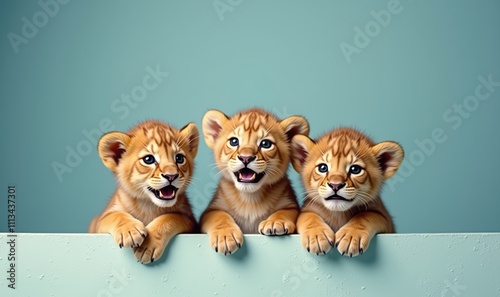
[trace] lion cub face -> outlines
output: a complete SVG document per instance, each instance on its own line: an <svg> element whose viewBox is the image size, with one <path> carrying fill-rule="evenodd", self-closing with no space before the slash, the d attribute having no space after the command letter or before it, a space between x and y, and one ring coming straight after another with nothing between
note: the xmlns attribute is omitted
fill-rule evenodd
<svg viewBox="0 0 500 297"><path fill-rule="evenodd" d="M272 115L261 109L250 109L239 113L230 118L218 110L211 110L206 113L202 121L205 140L207 144L214 152L216 163L223 177L232 181L237 189L242 192L252 193L257 191L265 185L270 185L280 180L285 175L288 166L290 151L289 141L296 134L308 134L309 128L307 121L299 116L292 116L280 121Z"/></svg>
<svg viewBox="0 0 500 297"><path fill-rule="evenodd" d="M292 162L294 167L301 175L304 186L308 196L312 201L316 201L322 204L331 211L345 211L355 206L367 205L377 197L383 182L395 173L403 159L403 151L400 145L394 142L383 142L375 144L366 136L356 130L348 128L339 128L322 137L315 142L307 137L301 136L294 137L292 141L293 153Z"/></svg>
<svg viewBox="0 0 500 297"><path fill-rule="evenodd" d="M98 148L100 156L103 162L116 176L121 188L134 198L148 200L160 207L170 207L175 204L177 196L185 190L193 173L194 161L197 152L199 134L196 125L190 123L180 130L171 127L163 123L154 121L148 121L138 125L127 133L111 132L104 135L99 141Z"/></svg>

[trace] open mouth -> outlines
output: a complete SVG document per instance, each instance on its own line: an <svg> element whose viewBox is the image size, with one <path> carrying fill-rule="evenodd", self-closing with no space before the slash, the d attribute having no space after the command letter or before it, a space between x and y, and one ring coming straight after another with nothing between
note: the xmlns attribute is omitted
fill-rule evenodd
<svg viewBox="0 0 500 297"><path fill-rule="evenodd" d="M177 188L171 185L169 185L165 187L158 190L148 187L148 190L152 192L155 196L157 198L161 200L171 200L175 199L177 190L179 190Z"/></svg>
<svg viewBox="0 0 500 297"><path fill-rule="evenodd" d="M347 199L339 195L335 194L330 196L324 199L328 201L330 200L334 200L343 201L351 202L355 199Z"/></svg>
<svg viewBox="0 0 500 297"><path fill-rule="evenodd" d="M238 171L233 173L234 174L239 182L244 183L257 183L261 180L265 173L264 172L258 173L248 168L243 168Z"/></svg>

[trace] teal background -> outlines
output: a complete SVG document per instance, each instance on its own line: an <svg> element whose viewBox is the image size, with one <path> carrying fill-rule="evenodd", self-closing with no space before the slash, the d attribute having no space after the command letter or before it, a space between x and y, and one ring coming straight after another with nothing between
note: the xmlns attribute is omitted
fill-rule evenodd
<svg viewBox="0 0 500 297"><path fill-rule="evenodd" d="M282 117L300 113L310 121L312 138L340 125L352 125L371 135L376 141L393 140L400 142L407 155L397 182L386 186L382 196L401 233L442 232L485 232L500 231L498 188L500 105L499 87L453 130L453 122L445 121L443 115L474 92L480 75L500 82L500 1L400 1L401 13L392 15L390 23L348 62L339 47L342 42L354 44L355 27L363 28L375 18L369 12L384 10L391 1L281 1L230 1L236 6L219 17L212 1L72 1L59 7L59 11L16 53L8 37L9 32L22 35L23 17L31 20L42 9L37 1L2 1L0 5L0 111L1 159L0 231L6 231L7 184L15 184L17 191L17 232L86 232L89 221L103 209L115 186L113 176L102 164L92 143L92 151L59 180L52 167L53 162L66 163L67 147L74 148L88 141L83 132L99 128L100 121L108 118L115 130L125 131L144 119L159 119L180 127L191 121L199 125L206 110L216 108L230 114L248 107L261 106ZM217 181L211 152L201 140L194 183L189 193L197 216L207 205ZM112 102L141 84L149 66L157 67L170 74L125 116L111 108ZM425 155L416 143L431 136L434 129L441 129L447 138L432 151ZM291 167L289 171L298 193L303 191Z"/></svg>

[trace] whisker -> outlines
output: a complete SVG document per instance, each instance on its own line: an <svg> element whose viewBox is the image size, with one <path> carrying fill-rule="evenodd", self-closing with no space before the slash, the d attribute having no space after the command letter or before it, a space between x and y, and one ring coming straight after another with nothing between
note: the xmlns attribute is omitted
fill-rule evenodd
<svg viewBox="0 0 500 297"><path fill-rule="evenodd" d="M186 135L181 138L178 138L176 141L179 146L182 146L186 140L187 138L188 140L189 135ZM194 141L199 139L200 137L200 135L197 136L189 139L189 141L187 141L186 145L188 145L192 143Z"/></svg>
<svg viewBox="0 0 500 297"><path fill-rule="evenodd" d="M370 202L373 201L373 197L370 195L366 193L360 192L362 193L358 193L356 197L361 201L363 206L365 206L365 211L367 211L369 207Z"/></svg>
<svg viewBox="0 0 500 297"><path fill-rule="evenodd" d="M305 195L303 199L302 198L301 203L304 204L308 198L310 198L309 203L310 204L311 204L320 198L319 194L315 191L313 191L311 190L304 193Z"/></svg>
<svg viewBox="0 0 500 297"><path fill-rule="evenodd" d="M279 177L284 175L285 174L276 168L267 168L265 172L271 177Z"/></svg>
<svg viewBox="0 0 500 297"><path fill-rule="evenodd" d="M315 194L315 195L308 197L312 199L309 200L309 204L311 204L315 203L320 199L322 198L317 194ZM305 201L304 202L305 204Z"/></svg>

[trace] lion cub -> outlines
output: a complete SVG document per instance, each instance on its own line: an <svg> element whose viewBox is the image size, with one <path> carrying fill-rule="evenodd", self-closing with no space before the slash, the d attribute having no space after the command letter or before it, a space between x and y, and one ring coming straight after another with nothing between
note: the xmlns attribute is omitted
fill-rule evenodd
<svg viewBox="0 0 500 297"><path fill-rule="evenodd" d="M124 246L133 248L136 259L144 264L159 259L170 239L177 234L194 231L196 224L185 190L193 174L195 157L197 152L199 140L199 133L195 124L190 123L180 130L158 121L146 121L136 126L126 133L112 132L103 135L98 144L99 154L105 166L113 172L118 182L117 188L102 214L93 219L89 228L90 233L111 233L120 248Z"/></svg>
<svg viewBox="0 0 500 297"><path fill-rule="evenodd" d="M295 232L295 223L299 212L299 208L294 191L286 174L289 162L290 150L290 142L293 136L300 134L309 135L309 124L303 117L293 116L280 120L271 114L261 109L254 108L240 112L230 118L218 110L211 110L206 113L202 121L203 132L206 143L214 152L215 162L221 174L221 178L212 200L200 219L201 232L208 233L210 244L215 251L225 255L233 253L243 244L243 233L260 233L266 235L283 235Z"/></svg>
<svg viewBox="0 0 500 297"><path fill-rule="evenodd" d="M295 170L301 174L302 181L307 195L297 221L297 228L300 235L302 244L309 252L317 254L329 252L331 246L335 246L342 255L355 256L366 251L373 236L378 233L394 233L395 229L391 218L380 197L380 193L383 182L395 174L403 159L404 153L402 148L398 143L386 141L376 144L369 138L355 129L347 128L338 128L314 141L307 137L302 135L295 136L292 141L292 163Z"/></svg>

